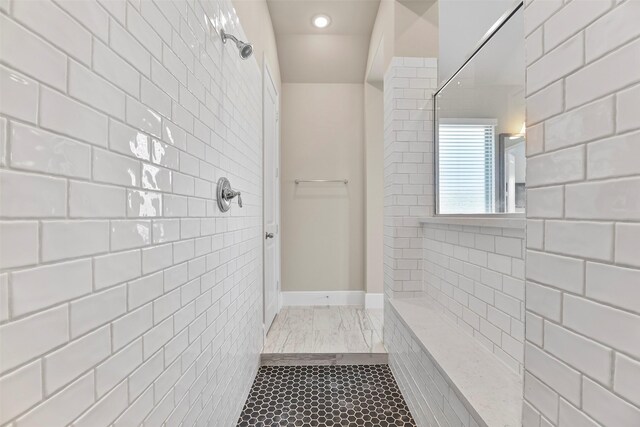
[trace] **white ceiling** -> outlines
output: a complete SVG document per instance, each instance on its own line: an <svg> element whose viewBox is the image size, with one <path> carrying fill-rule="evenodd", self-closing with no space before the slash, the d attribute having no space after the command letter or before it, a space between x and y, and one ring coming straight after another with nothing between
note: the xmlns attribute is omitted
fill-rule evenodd
<svg viewBox="0 0 640 427"><path fill-rule="evenodd" d="M267 0L277 41L282 81L286 83L360 83L364 80L370 37L379 6L379 0ZM331 17L331 25L323 29L315 28L312 24L312 18L318 14L323 14Z"/></svg>

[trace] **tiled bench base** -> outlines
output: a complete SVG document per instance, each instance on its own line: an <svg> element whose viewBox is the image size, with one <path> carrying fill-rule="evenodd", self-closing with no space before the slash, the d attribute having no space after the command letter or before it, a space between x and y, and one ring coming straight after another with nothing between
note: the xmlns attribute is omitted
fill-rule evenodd
<svg viewBox="0 0 640 427"><path fill-rule="evenodd" d="M522 383L520 377L511 371L486 349L437 312L431 300L416 298L385 303L385 342L389 355L389 363L418 426L431 427L519 426L521 417Z"/></svg>

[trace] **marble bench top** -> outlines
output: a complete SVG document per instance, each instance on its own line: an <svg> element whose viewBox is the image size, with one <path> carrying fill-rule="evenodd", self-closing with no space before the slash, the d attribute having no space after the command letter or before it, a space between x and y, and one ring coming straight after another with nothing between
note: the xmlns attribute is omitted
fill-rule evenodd
<svg viewBox="0 0 640 427"><path fill-rule="evenodd" d="M524 214L493 214L489 215L482 215L478 216L470 215L441 215L430 217L419 218L419 222L423 224L442 224L468 226L524 229L526 224L526 218Z"/></svg>
<svg viewBox="0 0 640 427"><path fill-rule="evenodd" d="M465 333L456 325L439 312L434 302L426 298L414 298L410 299L393 299L391 305L401 319L412 332L425 350L436 363L452 385L466 401L465 405L470 412L477 415L476 419L484 421L488 427L515 427L521 425L522 389L522 378L512 371L477 341Z"/></svg>

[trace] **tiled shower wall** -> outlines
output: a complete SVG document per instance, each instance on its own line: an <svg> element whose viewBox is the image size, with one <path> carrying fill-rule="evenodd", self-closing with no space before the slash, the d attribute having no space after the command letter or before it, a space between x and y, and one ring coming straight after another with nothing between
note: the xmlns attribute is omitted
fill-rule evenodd
<svg viewBox="0 0 640 427"><path fill-rule="evenodd" d="M423 409L420 388L426 387L425 371L416 360L422 358L425 367L429 360L418 344L411 341L411 335L406 326L399 320L389 302L389 298L408 298L423 295L423 244L421 218L434 215L433 146L433 118L432 97L437 85L437 59L430 58L394 57L385 75L384 88L384 290L385 297L384 314L384 342L389 355L389 363L417 422L429 425L428 416L444 418L442 410L427 411Z"/></svg>
<svg viewBox="0 0 640 427"><path fill-rule="evenodd" d="M524 230L516 228L485 227L438 224L424 224L424 276L425 292L437 302L443 313L480 342L515 372L521 375L523 366L524 316Z"/></svg>
<svg viewBox="0 0 640 427"><path fill-rule="evenodd" d="M546 0L527 1L525 12L527 67L527 216L526 321L524 426L594 426L630 427L640 425L640 26L640 2L604 0L562 2Z"/></svg>
<svg viewBox="0 0 640 427"><path fill-rule="evenodd" d="M386 297L411 297L422 293L422 234L419 218L434 215L433 178L433 121L432 96L437 86L437 59L430 58L395 57L385 75L384 87L384 290Z"/></svg>
<svg viewBox="0 0 640 427"><path fill-rule="evenodd" d="M213 22L243 36L230 1L84 1L7 0L0 2L0 126L0 253L0 424L18 427L53 425L159 425L218 426L234 424L256 370L262 341L261 257L261 79L256 60L241 61L234 46L224 46L209 25ZM241 210L235 201L230 213L219 213L214 199L216 179L227 175L235 189L241 190L245 205Z"/></svg>

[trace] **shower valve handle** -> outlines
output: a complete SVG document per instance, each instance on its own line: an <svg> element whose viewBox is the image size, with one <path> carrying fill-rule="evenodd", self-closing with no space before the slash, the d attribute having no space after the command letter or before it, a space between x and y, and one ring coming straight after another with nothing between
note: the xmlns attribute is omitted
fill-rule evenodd
<svg viewBox="0 0 640 427"><path fill-rule="evenodd" d="M216 196L218 207L221 212L227 212L230 208L232 199L238 196L238 204L241 209L243 205L241 194L241 192L233 190L229 181L226 177L222 177L218 180L216 192Z"/></svg>
<svg viewBox="0 0 640 427"><path fill-rule="evenodd" d="M225 189L223 193L223 196L225 200L231 200L237 196L238 198L238 204L241 209L243 205L242 201L241 192L230 189Z"/></svg>

